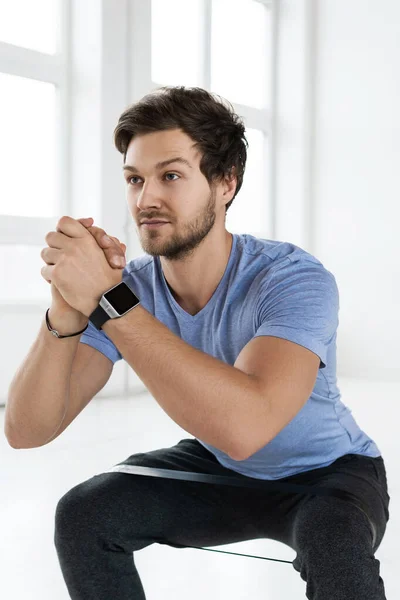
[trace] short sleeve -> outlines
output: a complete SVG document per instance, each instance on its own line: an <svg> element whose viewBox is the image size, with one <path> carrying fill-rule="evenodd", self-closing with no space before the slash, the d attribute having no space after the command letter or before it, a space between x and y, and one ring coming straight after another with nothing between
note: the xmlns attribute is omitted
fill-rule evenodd
<svg viewBox="0 0 400 600"><path fill-rule="evenodd" d="M328 349L335 338L338 326L339 294L334 276L319 263L314 263L308 260L301 260L294 262L290 262L265 278L257 304L256 322L257 326L255 337L271 335L294 342L310 350L320 358L320 368L326 368Z"/></svg>
<svg viewBox="0 0 400 600"><path fill-rule="evenodd" d="M101 330L99 330L89 321L88 327L81 336L80 343L84 343L95 348L102 353L114 363L122 359L122 356L114 344L106 334Z"/></svg>

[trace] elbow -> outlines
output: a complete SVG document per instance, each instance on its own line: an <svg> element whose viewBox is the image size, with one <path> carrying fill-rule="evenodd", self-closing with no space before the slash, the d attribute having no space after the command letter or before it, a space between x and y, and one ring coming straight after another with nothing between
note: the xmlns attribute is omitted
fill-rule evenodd
<svg viewBox="0 0 400 600"><path fill-rule="evenodd" d="M238 462L246 460L252 455L246 455L243 453L232 453L234 454L230 454L230 458L235 461Z"/></svg>
<svg viewBox="0 0 400 600"><path fill-rule="evenodd" d="M14 449L20 449L22 448L22 444L18 443L18 441L14 433L12 433L9 429L5 428L4 431L5 437L10 447Z"/></svg>
<svg viewBox="0 0 400 600"><path fill-rule="evenodd" d="M4 435L10 447L14 449L18 449L21 447L19 443L18 445L17 438L14 428L12 427L11 422L7 413L8 401L6 405L6 410L4 424Z"/></svg>
<svg viewBox="0 0 400 600"><path fill-rule="evenodd" d="M10 447L14 449L30 449L37 448L45 444L30 444L19 442L13 439L6 436L6 438Z"/></svg>
<svg viewBox="0 0 400 600"><path fill-rule="evenodd" d="M16 442L13 438L6 434L5 435L6 439L10 447L14 449L21 449L21 445Z"/></svg>
<svg viewBox="0 0 400 600"><path fill-rule="evenodd" d="M244 444L242 432L239 432L239 434L235 436L234 440L230 439L230 447L226 454L233 460L237 462L244 461L252 454L248 454L245 448L244 449Z"/></svg>
<svg viewBox="0 0 400 600"><path fill-rule="evenodd" d="M16 449L30 449L39 447L45 444L29 443L23 441L15 435L15 431L5 427L4 431L6 440L11 448Z"/></svg>
<svg viewBox="0 0 400 600"><path fill-rule="evenodd" d="M265 440L265 439L256 445L254 442L246 447L242 444L241 448L236 448L236 451L229 456L236 461L244 461L248 459L262 449L268 444L270 440Z"/></svg>
<svg viewBox="0 0 400 600"><path fill-rule="evenodd" d="M233 460L237 462L243 461L247 459L252 454L248 454L243 451L245 449L235 447L233 451L229 453L229 457Z"/></svg>
<svg viewBox="0 0 400 600"><path fill-rule="evenodd" d="M7 422L5 422L4 427L4 435L10 447L17 449L18 447L17 443L16 445L15 436L13 439L12 434L12 433L9 426L8 426Z"/></svg>

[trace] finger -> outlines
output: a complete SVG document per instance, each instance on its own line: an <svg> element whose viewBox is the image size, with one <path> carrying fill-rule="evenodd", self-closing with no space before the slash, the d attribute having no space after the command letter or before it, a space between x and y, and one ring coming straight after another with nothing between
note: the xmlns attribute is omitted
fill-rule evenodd
<svg viewBox="0 0 400 600"><path fill-rule="evenodd" d="M41 272L42 277L49 283L51 283L53 278L53 273L55 266L45 265L47 266L42 267Z"/></svg>
<svg viewBox="0 0 400 600"><path fill-rule="evenodd" d="M124 256L124 251L120 243L117 238L108 236L103 229L96 227L90 227L88 230L90 231L100 247L107 248L110 254L107 254L107 251L105 251L107 257L109 255L110 257L114 255L116 251L118 256Z"/></svg>
<svg viewBox="0 0 400 600"><path fill-rule="evenodd" d="M67 247L69 241L69 237L65 235L58 231L50 231L45 237L45 241L49 247L60 249L63 249Z"/></svg>
<svg viewBox="0 0 400 600"><path fill-rule="evenodd" d="M91 226L87 228L96 240L99 245L104 248L108 248L113 246L113 242L122 249L122 245L116 237L112 236L107 236L106 232L101 228L95 226ZM125 248L126 250L126 245Z"/></svg>
<svg viewBox="0 0 400 600"><path fill-rule="evenodd" d="M109 236L105 235L99 234L99 242L105 247L110 247L113 243L113 241Z"/></svg>
<svg viewBox="0 0 400 600"><path fill-rule="evenodd" d="M110 265L114 267L122 269L126 266L126 261L124 253L118 245L114 243L113 247L108 249L104 250L105 255Z"/></svg>
<svg viewBox="0 0 400 600"><path fill-rule="evenodd" d="M64 216L59 219L56 227L56 231L62 233L66 236L72 238L82 238L87 236L87 228L77 219L68 216Z"/></svg>
<svg viewBox="0 0 400 600"><path fill-rule="evenodd" d="M110 239L107 235L106 237L106 233L103 229L96 226L90 226L89 225L88 230L95 239L98 244L102 247L106 247L110 245L112 243ZM108 238L106 239L103 238Z"/></svg>
<svg viewBox="0 0 400 600"><path fill-rule="evenodd" d="M104 254L109 265L113 268L122 269L126 266L125 253L117 238L112 238L106 235L104 229L94 226L92 226L87 229L95 239L100 248L104 249Z"/></svg>
<svg viewBox="0 0 400 600"><path fill-rule="evenodd" d="M60 257L61 251L58 249L48 247L43 249L42 250L40 254L40 255L42 259L46 264L51 265L55 265L59 259Z"/></svg>
<svg viewBox="0 0 400 600"><path fill-rule="evenodd" d="M86 218L78 219L79 222L87 228L93 224L93 218L89 217L91 218Z"/></svg>
<svg viewBox="0 0 400 600"><path fill-rule="evenodd" d="M125 255L127 246L122 242L120 242L118 238L111 236L112 240L114 240L122 249Z"/></svg>

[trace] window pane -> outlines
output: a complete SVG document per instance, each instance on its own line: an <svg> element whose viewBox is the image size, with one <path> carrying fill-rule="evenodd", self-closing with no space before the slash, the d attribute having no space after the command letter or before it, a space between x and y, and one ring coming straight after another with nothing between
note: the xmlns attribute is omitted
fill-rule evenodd
<svg viewBox="0 0 400 600"><path fill-rule="evenodd" d="M0 40L4 42L50 54L55 54L57 47L57 24L60 0L0 0Z"/></svg>
<svg viewBox="0 0 400 600"><path fill-rule="evenodd" d="M253 0L220 0L213 0L212 5L211 81L211 91L215 92L232 102L239 103L263 109L267 103L267 91L270 68L269 50L270 26L270 11L262 4Z"/></svg>
<svg viewBox="0 0 400 600"><path fill-rule="evenodd" d="M203 78L203 49L204 27L204 13L202 0L152 0L152 15L151 19L152 25L152 81L160 84L169 85L202 86Z"/></svg>
<svg viewBox="0 0 400 600"><path fill-rule="evenodd" d="M228 230L234 233L248 233L252 235L258 236L266 231L270 225L267 223L268 207L267 185L268 177L267 168L268 168L265 139L264 133L258 130L246 128L246 137L249 144L247 152L247 159L242 188L241 189L228 210L226 218L226 226Z"/></svg>
<svg viewBox="0 0 400 600"><path fill-rule="evenodd" d="M24 303L51 298L50 284L45 281L41 274L41 270L45 263L40 255L42 249L46 247L47 244L43 238L43 244L39 246L5 245L0 245L0 279L8 284L0 286L0 303L20 302ZM27 295L27 290L29 290L29 298Z"/></svg>
<svg viewBox="0 0 400 600"><path fill-rule="evenodd" d="M56 216L58 207L55 185L56 150L55 141L55 85L16 76L0 73L0 163L1 167L0 188L0 213L7 215L45 217Z"/></svg>

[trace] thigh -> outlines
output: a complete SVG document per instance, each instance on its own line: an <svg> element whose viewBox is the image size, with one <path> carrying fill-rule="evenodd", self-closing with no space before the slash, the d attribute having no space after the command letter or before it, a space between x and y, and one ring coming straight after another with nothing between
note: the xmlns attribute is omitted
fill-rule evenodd
<svg viewBox="0 0 400 600"><path fill-rule="evenodd" d="M340 600L362 598L385 599L384 583L380 575L380 562L374 557L373 546L373 537L369 520L364 512L358 509L356 505L335 497L312 497L305 502L297 512L293 527L293 544L297 554L293 566L307 583L306 596L311 599L316 600L327 598Z"/></svg>
<svg viewBox="0 0 400 600"><path fill-rule="evenodd" d="M167 479L120 472L103 472L74 487L59 502L56 516L58 536L65 532L70 536L79 532L79 538L97 536L130 551L138 550L154 542L178 547L193 546L214 546L252 539L260 536L253 507L258 505L258 496L252 497L248 490L231 486L172 479ZM233 475L231 471L219 464L213 455L195 440L187 439L180 442L175 446L132 455L118 465L134 465L222 475Z"/></svg>
<svg viewBox="0 0 400 600"><path fill-rule="evenodd" d="M144 485L159 490L157 500L161 499L162 505L156 507L166 515L163 521L164 526L169 523L168 530L164 528L163 535L170 545L196 545L213 546L260 538L271 539L288 544L291 530L290 517L301 503L303 496L276 490L249 488L245 485L247 477L220 464L214 455L205 448L195 439L183 439L175 446L133 455L117 465L127 467L126 477L132 477L135 485ZM130 465L195 472L239 479L243 479L243 487L216 483L187 481L148 477L129 473ZM180 527L176 527L177 519Z"/></svg>
<svg viewBox="0 0 400 600"><path fill-rule="evenodd" d="M292 545L298 554L297 561L305 558L310 561L313 556L323 561L327 558L333 561L337 558L348 554L351 549L355 549L358 554L361 546L370 555L372 554L373 542L373 534L368 516L355 505L339 498L314 496L306 499L297 510L292 526Z"/></svg>
<svg viewBox="0 0 400 600"><path fill-rule="evenodd" d="M216 483L174 480L126 474L126 478L133 477L136 485L147 486L149 495L153 495L152 490L158 490L156 510L164 514L163 529L158 543L167 543L172 546L215 546L259 538L269 538L283 541L281 516L288 507L298 503L298 498L282 493ZM132 465L194 472L246 480L246 477L220 464L214 455L195 439L183 439L177 445L131 456L118 465Z"/></svg>
<svg viewBox="0 0 400 600"><path fill-rule="evenodd" d="M326 498L345 511L347 507L354 508L360 519L369 525L372 551L376 552L383 538L389 518L389 505L390 497L387 491L386 471L382 457L372 458L353 454L349 454L342 457L327 467L307 472L294 477L296 482L319 487L339 489L350 493L352 500L342 500L335 498ZM322 501L325 497L304 496L302 500L289 517L290 527L294 526L299 517L299 511L315 508L318 513L319 499L321 506L327 506ZM311 500L312 504L304 508Z"/></svg>

